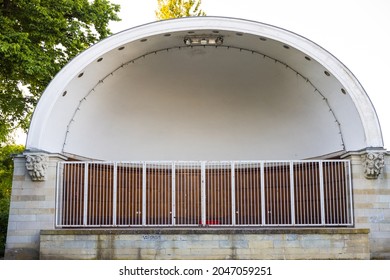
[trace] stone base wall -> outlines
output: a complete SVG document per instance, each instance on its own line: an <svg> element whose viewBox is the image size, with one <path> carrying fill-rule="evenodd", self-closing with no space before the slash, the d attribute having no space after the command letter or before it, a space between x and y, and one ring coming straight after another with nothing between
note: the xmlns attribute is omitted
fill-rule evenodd
<svg viewBox="0 0 390 280"><path fill-rule="evenodd" d="M114 259L145 260L197 259L206 260L243 259L275 259L279 260L286 259L300 260L317 259L370 259L369 240L368 236L369 231L365 229L254 229L250 230L244 229L165 229L155 230L142 229L138 230L42 230L40 236L40 259L97 259L110 260Z"/></svg>

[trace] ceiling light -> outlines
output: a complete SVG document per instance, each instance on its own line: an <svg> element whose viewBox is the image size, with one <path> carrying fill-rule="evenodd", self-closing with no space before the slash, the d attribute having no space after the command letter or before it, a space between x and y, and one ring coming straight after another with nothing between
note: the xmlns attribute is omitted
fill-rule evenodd
<svg viewBox="0 0 390 280"><path fill-rule="evenodd" d="M201 36L187 36L184 38L184 42L187 46L202 45L222 45L223 41L223 36L203 35Z"/></svg>

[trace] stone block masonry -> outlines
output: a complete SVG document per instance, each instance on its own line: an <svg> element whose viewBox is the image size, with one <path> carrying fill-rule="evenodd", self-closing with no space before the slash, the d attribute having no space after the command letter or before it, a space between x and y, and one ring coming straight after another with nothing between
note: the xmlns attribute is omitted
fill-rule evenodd
<svg viewBox="0 0 390 280"><path fill-rule="evenodd" d="M369 237L369 231L365 229L343 229L339 228L329 229L224 229L190 229L145 229L117 230L84 230L76 229L42 230L40 236L40 259L88 259L117 260L121 259L138 260L160 260L189 259L194 260L255 259L298 260L321 259L370 259Z"/></svg>
<svg viewBox="0 0 390 280"><path fill-rule="evenodd" d="M14 167L13 184L11 196L10 210L7 234L7 238L5 252L5 259L35 259L39 258L39 234L42 229L54 229L55 207L56 164L60 160L64 160L64 157L57 155L51 155L45 163L45 169L48 175L40 180L35 180L31 175L26 168L26 159L25 155L20 155L14 158Z"/></svg>
<svg viewBox="0 0 390 280"><path fill-rule="evenodd" d="M390 259L390 170L390 157L387 152L384 157L384 165L377 179L367 179L364 175L364 166L361 159L362 157L361 153L353 154L346 158L351 160L353 187L353 197L354 203L355 225L356 228L366 228L370 230L369 239L370 243L371 259Z"/></svg>

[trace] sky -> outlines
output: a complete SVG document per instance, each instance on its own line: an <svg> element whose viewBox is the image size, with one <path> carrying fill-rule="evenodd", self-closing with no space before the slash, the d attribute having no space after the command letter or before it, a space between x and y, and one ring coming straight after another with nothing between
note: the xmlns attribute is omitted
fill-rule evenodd
<svg viewBox="0 0 390 280"><path fill-rule="evenodd" d="M363 86L375 108L380 121L384 140L385 148L389 149L390 145L390 88L387 83L390 79L390 12L390 0L328 0L324 1L310 0L202 0L201 8L206 12L207 16L225 16L252 20L276 26L291 31L307 38L324 48L342 62L355 76ZM111 31L115 33L133 27L155 21L155 11L157 7L157 0L111 0L111 3L121 4L121 11L119 15L122 21L110 25Z"/></svg>

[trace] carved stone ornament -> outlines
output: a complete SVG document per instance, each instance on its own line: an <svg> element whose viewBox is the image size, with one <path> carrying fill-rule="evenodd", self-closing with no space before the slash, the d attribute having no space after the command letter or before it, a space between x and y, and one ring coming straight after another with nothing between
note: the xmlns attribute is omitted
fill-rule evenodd
<svg viewBox="0 0 390 280"><path fill-rule="evenodd" d="M45 181L46 179L49 160L48 156L45 154L27 154L26 157L26 168L28 171L30 176L33 181Z"/></svg>
<svg viewBox="0 0 390 280"><path fill-rule="evenodd" d="M382 171L384 166L384 153L377 153L369 152L369 153L362 155L362 159L364 168L364 173L366 178L369 179L377 179L379 175Z"/></svg>

